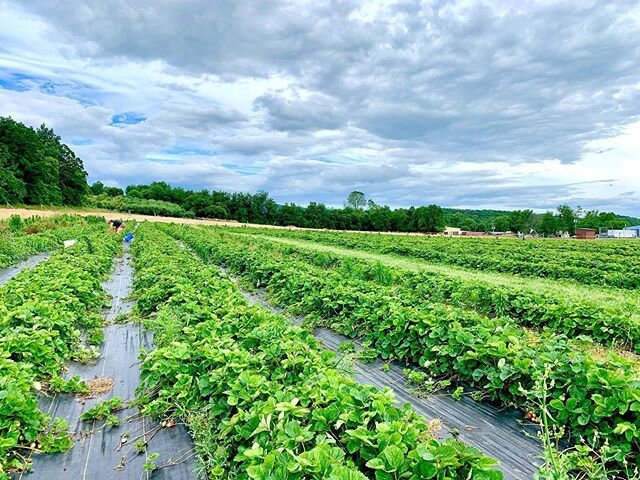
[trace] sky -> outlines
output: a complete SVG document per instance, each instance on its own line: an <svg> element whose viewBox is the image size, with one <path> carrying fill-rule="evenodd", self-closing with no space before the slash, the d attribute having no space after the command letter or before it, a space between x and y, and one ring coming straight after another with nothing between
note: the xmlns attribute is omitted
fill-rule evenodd
<svg viewBox="0 0 640 480"><path fill-rule="evenodd" d="M419 1L109 0L0 0L0 113L34 126L46 122L84 161L90 180L118 186L164 180L187 188L253 192L265 189L279 202L342 204L350 191L359 190L378 203L395 207L436 203L448 207L546 210L564 204L640 216L640 1Z"/></svg>

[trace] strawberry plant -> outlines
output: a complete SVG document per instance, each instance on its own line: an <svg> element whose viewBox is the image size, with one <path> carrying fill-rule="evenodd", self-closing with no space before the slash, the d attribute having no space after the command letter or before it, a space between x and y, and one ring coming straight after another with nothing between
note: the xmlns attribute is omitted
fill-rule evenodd
<svg viewBox="0 0 640 480"><path fill-rule="evenodd" d="M102 323L100 311L107 301L100 281L111 268L113 257L120 248L120 239L107 233L104 223L96 224L85 236L80 236L76 245L52 255L50 259L31 269L23 271L0 288L0 400L0 471L22 470L30 467L21 449L33 447L45 451L61 451L70 445L66 426L58 419L51 421L37 406L37 394L45 380L54 391L85 391L86 385L75 377L65 382L59 376L64 366L82 348L83 332L100 327Z"/></svg>
<svg viewBox="0 0 640 480"><path fill-rule="evenodd" d="M494 401L530 410L540 404L525 395L550 365L549 409L551 421L558 427L565 427L566 440L592 448L605 464L614 469L639 460L640 448L640 379L636 362L612 352L596 352L589 343L550 331L534 333L523 328L507 317L488 317L471 310L435 302L416 303L414 297L398 298L396 290L377 284L351 280L343 275L324 270L321 274L315 267L269 254L268 250L253 249L228 234L212 236L210 230L181 227L165 227L204 258L225 266L261 287L266 287L274 301L297 312L308 313L319 323L348 336L362 338L385 359L396 359L422 366L435 378L454 377L481 390Z"/></svg>
<svg viewBox="0 0 640 480"><path fill-rule="evenodd" d="M134 294L138 301L135 311L154 332L155 348L143 356L139 402L144 412L160 419L181 417L190 428L202 464L211 478L253 478L328 479L403 478L500 479L502 475L495 467L495 462L474 449L452 439L440 443L432 438L424 421L408 407L398 408L391 392L359 385L336 369L334 355L321 348L309 332L290 324L286 318L256 306L249 306L234 284L216 269L205 265L153 225L141 225L133 247L136 270Z"/></svg>

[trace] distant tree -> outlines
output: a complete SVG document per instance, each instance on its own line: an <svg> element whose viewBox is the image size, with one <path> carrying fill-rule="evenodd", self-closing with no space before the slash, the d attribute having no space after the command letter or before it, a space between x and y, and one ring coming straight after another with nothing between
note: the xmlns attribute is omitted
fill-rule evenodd
<svg viewBox="0 0 640 480"><path fill-rule="evenodd" d="M345 203L345 207L352 208L356 210L360 210L364 209L367 204L366 199L364 193L357 191L352 191L349 195Z"/></svg>
<svg viewBox="0 0 640 480"><path fill-rule="evenodd" d="M509 229L513 232L527 233L531 226L531 221L533 213L532 210L515 210L510 213L508 217L508 223Z"/></svg>
<svg viewBox="0 0 640 480"><path fill-rule="evenodd" d="M21 203L26 195L26 186L20 175L16 165L12 163L9 150L5 145L0 144L0 203Z"/></svg>
<svg viewBox="0 0 640 480"><path fill-rule="evenodd" d="M574 211L570 206L564 204L557 207L559 218L559 226L563 231L567 232L571 235L575 235L576 219L576 215Z"/></svg>
<svg viewBox="0 0 640 480"><path fill-rule="evenodd" d="M474 219L470 217L465 217L461 224L459 228L460 228L465 231L476 231L477 227L477 223Z"/></svg>
<svg viewBox="0 0 640 480"><path fill-rule="evenodd" d="M43 124L36 131L46 151L45 158L52 158L56 160L49 161L49 166L54 165L55 172L51 171L51 167L47 168L49 179L45 181L51 186L47 187L50 192L48 196L54 204L61 203L69 205L79 205L88 191L87 178L87 173L84 168L83 163L68 146L62 143L60 137L50 128Z"/></svg>
<svg viewBox="0 0 640 480"><path fill-rule="evenodd" d="M446 222L447 226L459 228L462 228L462 226L465 222L467 219L467 217L464 217L460 212L456 212L452 214L451 214L446 217Z"/></svg>
<svg viewBox="0 0 640 480"><path fill-rule="evenodd" d="M541 215L539 223L537 227L537 232L545 236L552 236L559 230L559 226L558 217L554 216L553 212L548 211Z"/></svg>
<svg viewBox="0 0 640 480"><path fill-rule="evenodd" d="M426 207L419 207L415 209L415 214L418 231L431 233L440 232L444 229L445 225L444 218L444 212L441 207L434 205L430 205Z"/></svg>
<svg viewBox="0 0 640 480"><path fill-rule="evenodd" d="M117 187L104 187L103 191L106 195L110 197L114 197L123 196L124 192L121 188Z"/></svg>
<svg viewBox="0 0 640 480"><path fill-rule="evenodd" d="M81 202L87 190L86 175L82 162L67 145L63 144L59 136L43 124L36 130L8 117L0 117L0 200L4 202L55 205L66 204L75 205Z"/></svg>
<svg viewBox="0 0 640 480"><path fill-rule="evenodd" d="M586 211L583 217L577 220L577 227L586 228L598 229L602 227L609 229L621 229L626 226L626 222L624 219L620 218L613 212L599 212L598 210Z"/></svg>
<svg viewBox="0 0 640 480"><path fill-rule="evenodd" d="M368 210L371 227L372 231L387 231L391 230L392 225L393 215L391 209L387 206L376 206Z"/></svg>
<svg viewBox="0 0 640 480"><path fill-rule="evenodd" d="M103 193L104 188L104 184L100 181L96 181L89 187L90 189L91 194L95 195L99 195Z"/></svg>
<svg viewBox="0 0 640 480"><path fill-rule="evenodd" d="M491 230L490 225L488 222L484 221L479 221L476 225L476 231L483 232L487 232Z"/></svg>
<svg viewBox="0 0 640 480"><path fill-rule="evenodd" d="M504 232L509 230L509 216L506 215L496 216L493 222L493 226L494 230L500 232Z"/></svg>

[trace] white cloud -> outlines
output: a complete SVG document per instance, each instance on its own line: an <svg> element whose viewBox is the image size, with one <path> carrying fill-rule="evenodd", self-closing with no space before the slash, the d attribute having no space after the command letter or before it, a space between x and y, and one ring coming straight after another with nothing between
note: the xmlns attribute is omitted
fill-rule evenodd
<svg viewBox="0 0 640 480"><path fill-rule="evenodd" d="M0 0L0 113L34 125L47 122L82 156L92 179L122 185L164 179L190 187L250 191L263 187L279 201L322 201L338 206L351 188L363 189L378 202L397 206L435 202L448 206L547 209L563 202L638 214L636 152L640 150L640 44L640 7L637 2L533 3L454 1L285 2L223 1L214 7L207 1L174 2L165 0L81 0L77 2ZM147 118L137 125L110 126L111 117L130 111Z"/></svg>

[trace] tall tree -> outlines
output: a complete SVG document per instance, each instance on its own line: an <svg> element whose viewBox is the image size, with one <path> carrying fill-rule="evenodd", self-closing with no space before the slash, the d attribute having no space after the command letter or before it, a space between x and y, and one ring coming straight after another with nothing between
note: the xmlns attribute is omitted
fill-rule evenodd
<svg viewBox="0 0 640 480"><path fill-rule="evenodd" d="M367 204L364 192L353 191L349 194L345 203L345 207L352 208L356 210L360 210L364 209Z"/></svg>
<svg viewBox="0 0 640 480"><path fill-rule="evenodd" d="M11 160L11 155L7 146L0 144L0 202L4 204L18 203L22 203L26 194L26 186L20 175L16 165Z"/></svg>
<svg viewBox="0 0 640 480"><path fill-rule="evenodd" d="M539 224L537 228L537 232L545 236L553 236L559 229L559 224L558 219L552 212L548 211L541 215Z"/></svg>
<svg viewBox="0 0 640 480"><path fill-rule="evenodd" d="M559 225L562 230L569 233L571 235L575 235L576 219L576 215L574 211L570 206L564 204L557 207L559 218Z"/></svg>
<svg viewBox="0 0 640 480"><path fill-rule="evenodd" d="M515 210L510 213L508 218L509 228L512 232L528 233L528 231L531 227L531 221L533 213L532 210Z"/></svg>

